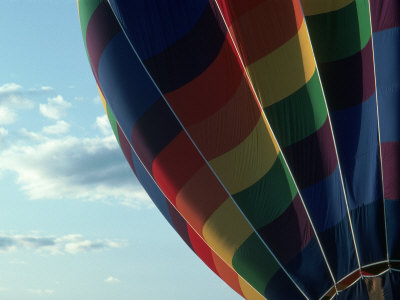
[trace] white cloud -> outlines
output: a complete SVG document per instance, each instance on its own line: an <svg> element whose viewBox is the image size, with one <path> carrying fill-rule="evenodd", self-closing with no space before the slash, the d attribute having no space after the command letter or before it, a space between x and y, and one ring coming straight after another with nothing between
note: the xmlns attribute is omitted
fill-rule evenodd
<svg viewBox="0 0 400 300"><path fill-rule="evenodd" d="M81 234L71 234L58 237L54 236L44 236L37 234L22 235L18 234L4 234L0 233L0 252L7 253L19 250L31 250L41 254L49 254L53 255L60 254L76 254L85 252L109 250L115 248L121 248L127 245L126 241L103 239L92 240L84 238Z"/></svg>
<svg viewBox="0 0 400 300"><path fill-rule="evenodd" d="M6 83L0 87L0 125L8 125L14 123L17 119L17 115L16 110L21 109L30 109L34 107L34 105L32 101L24 97L24 92L25 92L21 86L15 83Z"/></svg>
<svg viewBox="0 0 400 300"><path fill-rule="evenodd" d="M61 121L57 121L56 124L43 127L42 131L46 134L56 135L63 134L69 131L70 125L66 122L62 120Z"/></svg>
<svg viewBox="0 0 400 300"><path fill-rule="evenodd" d="M38 88L31 88L23 91L23 93L27 94L28 95L39 95L54 94L54 88L53 88L49 86L42 86Z"/></svg>
<svg viewBox="0 0 400 300"><path fill-rule="evenodd" d="M112 276L107 277L104 281L104 282L109 283L119 283L120 281L119 279Z"/></svg>
<svg viewBox="0 0 400 300"><path fill-rule="evenodd" d="M47 295L52 295L54 294L54 290L48 289L28 289L28 293L29 291L32 295L33 294L40 296Z"/></svg>
<svg viewBox="0 0 400 300"><path fill-rule="evenodd" d="M96 118L96 125L104 135L110 135L114 134L112 132L111 126L107 117L108 116L104 114L103 116L99 117Z"/></svg>
<svg viewBox="0 0 400 300"><path fill-rule="evenodd" d="M21 86L15 83L7 83L1 86L0 87L0 105L9 107L10 108L25 109L29 108L28 109L33 107L33 102L30 100L24 97L23 95L28 93L28 92L24 90Z"/></svg>
<svg viewBox="0 0 400 300"><path fill-rule="evenodd" d="M65 243L64 251L70 254L75 254L83 252L96 251L113 248L119 248L124 247L126 243L118 241L105 240L101 240L93 241L85 239L80 235L69 235L59 239L59 241Z"/></svg>
<svg viewBox="0 0 400 300"><path fill-rule="evenodd" d="M6 106L0 106L0 125L8 125L13 123L16 121L17 117L16 113L13 110Z"/></svg>
<svg viewBox="0 0 400 300"><path fill-rule="evenodd" d="M8 94L10 93L14 93L18 91L22 90L22 86L19 85L15 83L7 83L1 86L0 87L0 95Z"/></svg>
<svg viewBox="0 0 400 300"><path fill-rule="evenodd" d="M23 128L22 127L19 131L20 135L25 138L26 141L46 141L47 139L47 137L39 133L28 131L27 129ZM1 169L0 167L0 171L1 173Z"/></svg>
<svg viewBox="0 0 400 300"><path fill-rule="evenodd" d="M49 91L53 90L53 88L49 86L42 86L40 89L43 91Z"/></svg>
<svg viewBox="0 0 400 300"><path fill-rule="evenodd" d="M4 137L8 135L8 130L2 127L0 127L0 138L3 137Z"/></svg>
<svg viewBox="0 0 400 300"><path fill-rule="evenodd" d="M0 287L0 292L4 292L9 290L9 289L4 287Z"/></svg>
<svg viewBox="0 0 400 300"><path fill-rule="evenodd" d="M66 114L66 110L72 105L68 102L64 100L64 99L61 95L57 95L57 96L52 98L48 98L47 104L45 104L41 103L39 107L41 114L48 118L57 120L64 116Z"/></svg>
<svg viewBox="0 0 400 300"><path fill-rule="evenodd" d="M5 147L6 143L6 138L8 135L8 130L2 127L0 127L0 149L4 147Z"/></svg>
<svg viewBox="0 0 400 300"><path fill-rule="evenodd" d="M0 152L0 174L6 172L13 172L17 174L17 182L25 193L32 199L59 199L63 198L74 199L110 201L117 202L123 205L136 208L153 207L152 203L137 181L124 158L114 137L110 136L89 138L81 138L70 136L65 136L54 138L50 138L40 134L23 129L20 133L26 137L27 141L20 141Z"/></svg>

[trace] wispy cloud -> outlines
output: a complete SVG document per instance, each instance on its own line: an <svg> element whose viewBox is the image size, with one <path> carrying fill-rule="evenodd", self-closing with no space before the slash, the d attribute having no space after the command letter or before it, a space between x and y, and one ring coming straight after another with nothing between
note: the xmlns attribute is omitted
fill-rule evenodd
<svg viewBox="0 0 400 300"><path fill-rule="evenodd" d="M80 138L72 136L64 136L53 138L38 133L21 130L26 139L26 142L21 141L0 152L0 174L6 172L13 172L17 174L17 182L31 199L59 199L64 198L75 199L111 201L135 208L152 207L152 203L137 181L123 157L114 136L86 138Z"/></svg>
<svg viewBox="0 0 400 300"><path fill-rule="evenodd" d="M49 86L42 86L39 88L25 88L22 86L14 82L11 83L6 83L0 86L0 100L6 98L10 96L21 95L19 96L43 95L55 92L53 88Z"/></svg>
<svg viewBox="0 0 400 300"><path fill-rule="evenodd" d="M57 95L57 96L52 98L48 98L47 102L46 104L42 103L40 104L39 109L42 115L48 118L57 120L66 115L66 111L71 105L72 104L68 102L64 100L64 99L61 95Z"/></svg>
<svg viewBox="0 0 400 300"><path fill-rule="evenodd" d="M6 106L0 106L0 125L8 125L13 123L16 121L17 117L16 113L13 110Z"/></svg>
<svg viewBox="0 0 400 300"><path fill-rule="evenodd" d="M6 83L0 87L0 105L14 108L21 109L33 108L34 105L32 101L28 99L28 96L32 94L31 91L25 89L21 86L15 83Z"/></svg>
<svg viewBox="0 0 400 300"><path fill-rule="evenodd" d="M0 125L7 125L15 123L17 119L17 115L16 111L20 109L30 109L34 107L33 102L25 97L23 87L15 83L7 83L0 86Z"/></svg>
<svg viewBox="0 0 400 300"><path fill-rule="evenodd" d="M110 124L106 115L104 114L103 116L99 117L96 118L96 127L100 129L101 132L105 135L110 135L112 134L112 130Z"/></svg>
<svg viewBox="0 0 400 300"><path fill-rule="evenodd" d="M104 282L109 283L118 283L121 281L117 278L112 276L107 277L104 281Z"/></svg>
<svg viewBox="0 0 400 300"><path fill-rule="evenodd" d="M54 290L48 289L28 289L28 292L35 295L41 296L48 295L52 295L54 294Z"/></svg>
<svg viewBox="0 0 400 300"><path fill-rule="evenodd" d="M58 121L57 120L56 124L43 127L42 131L46 134L55 135L63 134L69 131L70 125L66 122L62 120Z"/></svg>
<svg viewBox="0 0 400 300"><path fill-rule="evenodd" d="M8 130L4 128L0 127L0 137L4 137L8 135Z"/></svg>
<svg viewBox="0 0 400 300"><path fill-rule="evenodd" d="M41 141L42 142L48 139L48 137L39 132L40 133L29 131L25 128L21 128L19 131L20 136L24 139L18 141L20 146L27 145L28 147L28 142L37 142ZM1 173L1 169L0 167L0 171Z"/></svg>
<svg viewBox="0 0 400 300"><path fill-rule="evenodd" d="M4 234L0 233L0 251L4 253L13 252L19 250L31 250L38 253L55 255L58 254L76 254L84 252L101 251L116 248L121 248L127 245L126 241L105 239L92 240L85 238L80 234L71 234L57 237L55 236L43 236L36 234L21 235L17 234Z"/></svg>
<svg viewBox="0 0 400 300"><path fill-rule="evenodd" d="M7 83L0 86L0 96L8 94L17 92L22 90L22 86L19 85L15 83Z"/></svg>
<svg viewBox="0 0 400 300"><path fill-rule="evenodd" d="M8 135L8 130L2 127L0 127L0 148L5 147L6 143L6 138Z"/></svg>
<svg viewBox="0 0 400 300"><path fill-rule="evenodd" d="M49 86L42 86L40 89L40 90L45 91L49 91L53 90L53 88Z"/></svg>
<svg viewBox="0 0 400 300"><path fill-rule="evenodd" d="M2 136L3 137L8 135L8 130L4 128L0 127L0 138Z"/></svg>

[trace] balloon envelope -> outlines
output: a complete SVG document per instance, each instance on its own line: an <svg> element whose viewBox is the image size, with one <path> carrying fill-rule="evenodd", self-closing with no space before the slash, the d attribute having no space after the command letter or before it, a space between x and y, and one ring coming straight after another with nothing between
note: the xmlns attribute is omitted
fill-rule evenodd
<svg viewBox="0 0 400 300"><path fill-rule="evenodd" d="M395 0L318 1L312 0L191 0L78 0L83 37L92 69L109 119L127 161L160 211L188 245L219 277L246 299L396 299L400 290L397 271L400 259L399 221L400 209L400 123L400 3Z"/></svg>

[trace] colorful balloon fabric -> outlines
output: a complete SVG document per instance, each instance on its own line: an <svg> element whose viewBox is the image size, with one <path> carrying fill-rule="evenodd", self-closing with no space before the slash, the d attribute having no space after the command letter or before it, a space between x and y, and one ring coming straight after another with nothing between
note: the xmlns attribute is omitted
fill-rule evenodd
<svg viewBox="0 0 400 300"><path fill-rule="evenodd" d="M400 299L400 0L78 0L81 28L88 56L108 118L123 152L133 171L160 211L190 248L202 259L204 263L241 296L250 299Z"/></svg>

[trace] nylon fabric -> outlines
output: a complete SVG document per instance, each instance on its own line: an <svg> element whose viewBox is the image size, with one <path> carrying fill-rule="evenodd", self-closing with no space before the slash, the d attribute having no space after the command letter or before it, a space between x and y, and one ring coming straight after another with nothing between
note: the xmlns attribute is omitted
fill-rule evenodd
<svg viewBox="0 0 400 300"><path fill-rule="evenodd" d="M255 183L267 172L269 172L272 165L274 154L278 151L271 136L270 131L264 122L260 121L254 132L257 134L252 134L240 144L228 152L209 162L219 178L231 194L235 194L247 188ZM173 92L168 90L165 97L181 120L179 111L187 111L181 107L188 107L186 102L169 102L169 95ZM256 222L257 216L249 213L240 206L240 202L236 202L254 228L258 227ZM161 77L155 75L153 78L160 87L167 86L171 86L168 82L169 78ZM317 252L315 254L317 258L316 264L312 267L318 269L324 265L322 254ZM126 32L134 47L140 47L140 40L134 40L134 35L129 35L129 28ZM143 62L152 75L155 70L147 62L152 60L151 56ZM171 55L177 51L175 45L171 45L167 52ZM201 85L196 85L191 82L192 88L197 87L200 94L202 92ZM259 210L258 215L265 213L270 213L263 208ZM301 278L296 272L302 273L300 270L295 270L292 275ZM184 122L183 124L191 136L190 128ZM273 199L269 194L265 193L264 199L267 197L273 201ZM238 64L236 59L232 59L231 64ZM203 100L202 105L207 105L207 98ZM225 78L230 79L230 73L227 72ZM194 141L197 145L202 153L204 153L202 148ZM325 278L330 278L326 269ZM165 186L171 186L172 182L167 182ZM111 2L112 5L118 5L118 2ZM278 260L281 260L278 251L277 256ZM308 231L299 230L300 234ZM222 30L217 27L214 31ZM206 47L202 43L200 47ZM284 180L290 182L290 178ZM225 85L222 80L221 86ZM121 17L128 18L128 15ZM232 55L230 57L234 58L236 56ZM163 80L168 81L163 84ZM320 281L320 277L315 279ZM251 102L255 99L249 99ZM262 156L256 153L262 153ZM258 144L257 148L253 147ZM267 204L269 201L264 200ZM264 159L265 163L261 163ZM291 240L287 242L293 243ZM230 116L227 116L228 121ZM232 198L236 201L235 197Z"/></svg>
<svg viewBox="0 0 400 300"><path fill-rule="evenodd" d="M230 0L219 0L219 4L226 20L229 20L231 33L240 55L247 70L253 87L269 121L306 205L312 221L317 223L320 215L324 215L326 220L332 220L328 226L333 226L345 218L345 214L337 214L336 211L344 206L344 200L339 173L335 172L337 165L335 149L323 96L322 88L316 70L316 65L306 24L303 15L297 11L301 7L299 1L259 1L265 6L259 5L243 11L240 1ZM328 261L328 266L345 264L349 267L343 273L339 273L339 269L332 269L333 276L337 279L352 270L354 256L350 253L342 252L342 256L328 255L333 261ZM274 49L259 47L265 52L258 52L258 61L253 61L252 45L258 42L260 36L273 41ZM286 13L274 15L273 22L267 27L256 26L260 21L254 21L250 16L262 18L260 11L269 16L274 11L278 11L284 7ZM326 247L322 243L322 251L327 252L338 253L341 249L333 249ZM326 231L328 227L319 224L315 227L318 234ZM279 35L280 43L274 42ZM258 10L258 14L252 14L253 10ZM335 235L330 238L335 239ZM282 41L283 36L286 40Z"/></svg>
<svg viewBox="0 0 400 300"><path fill-rule="evenodd" d="M136 151L140 153L146 168L156 181L170 201L168 205L170 215L174 215L173 220L174 225L184 240L191 244L196 251L209 267L215 270L216 266L210 260L209 252L198 247L198 246L188 233L184 233L185 223L179 220L172 209L177 207L176 198L182 188L205 164L198 156L197 152L184 132L177 127L173 117L160 117L159 113L168 113L165 107L160 100L158 92L150 80L137 82L139 88L135 90L137 102L127 101L123 103L120 99L132 99L129 92L125 91L121 96L119 89L125 85L133 83L124 79L128 77L132 79L139 74L143 74L143 69L134 52L129 52L130 46L121 34L117 32L105 47L99 60L98 77L100 86L112 110L118 119L134 111L132 115L128 116L121 128ZM260 240L261 251L268 260L278 264ZM145 132L149 130L161 138L155 145L153 140L147 140ZM297 289L286 275L285 280L288 290ZM243 264L249 264L258 258L243 256L247 259ZM199 186L186 196L190 198L192 193L197 194L203 187ZM122 52L124 56L128 57L129 65L125 64L120 59ZM93 31L94 39L96 34L100 34L100 30ZM166 177L167 173L173 175L173 179ZM230 232L228 236L234 236L236 232ZM264 287L259 291L264 294ZM185 218L191 216L186 212ZM244 274L246 279L250 275ZM203 209L209 210L208 206ZM229 198L226 194L225 199ZM182 158L186 157L187 161Z"/></svg>
<svg viewBox="0 0 400 300"><path fill-rule="evenodd" d="M380 237L385 236L384 223L384 213L381 205L374 205L378 210L374 212L368 209L368 204L382 202L382 185L381 180L378 129L373 57L371 35L371 29L368 0L357 0L340 9L306 17L307 23L325 94L327 104L330 110L331 121L344 183L346 190L346 199L349 208L354 237L361 266L370 264L378 260L384 260L386 256L386 244ZM368 246L372 237L378 245L373 247ZM378 225L372 232L366 231L373 224ZM371 224L359 223L361 221Z"/></svg>
<svg viewBox="0 0 400 300"><path fill-rule="evenodd" d="M302 3L302 7L305 15L307 16L321 14L333 11L338 10L348 5L355 0L326 0L322 1L318 0L303 0Z"/></svg>
<svg viewBox="0 0 400 300"><path fill-rule="evenodd" d="M119 126L113 113L107 103L104 102L106 113L112 128L117 128L114 134L122 148L126 148L123 151L124 155L129 162L134 173L151 198L154 203L167 221L172 226L191 249L219 276L233 289L239 294L243 296L242 290L239 281L246 287L246 293L251 293L255 296L246 299L258 298L259 299L265 299L261 294L257 294L251 286L245 281L217 255L215 253L186 222L175 208L169 204L169 202L145 169L135 152L131 148L128 141ZM106 101L100 89L99 91L102 99Z"/></svg>
<svg viewBox="0 0 400 300"><path fill-rule="evenodd" d="M114 134L129 165L161 213L182 239L207 266L240 295L247 299L345 299L394 300L399 293L400 243L399 239L400 189L400 126L399 121L400 3L396 0L164 0L77 0L83 39L102 102Z"/></svg>
<svg viewBox="0 0 400 300"><path fill-rule="evenodd" d="M400 108L400 29L400 5L399 1L386 0L370 1L373 36L378 104L379 106L379 124L380 128L384 198L385 200L388 248L389 259L400 260L400 250L398 244L399 211L397 202L400 198L400 166L399 162L400 144L400 124L399 120Z"/></svg>

